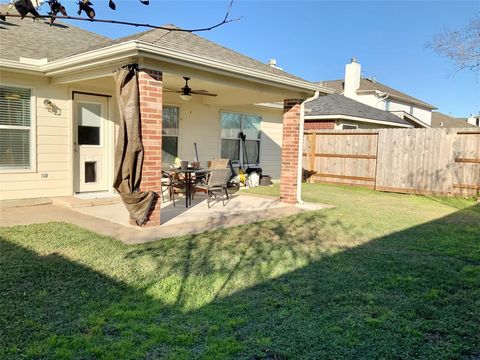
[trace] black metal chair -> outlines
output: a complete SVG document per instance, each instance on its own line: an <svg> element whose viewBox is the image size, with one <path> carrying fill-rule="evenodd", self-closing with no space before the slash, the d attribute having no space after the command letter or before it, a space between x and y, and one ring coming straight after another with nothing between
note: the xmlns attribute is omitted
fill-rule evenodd
<svg viewBox="0 0 480 360"><path fill-rule="evenodd" d="M207 195L207 205L210 209L210 202L214 199L218 202L221 196L223 206L225 206L225 196L228 201L229 199L229 195L227 189L227 183L230 177L231 172L230 168L224 167L226 168L212 168L209 174L205 185L198 185L197 188L205 191Z"/></svg>

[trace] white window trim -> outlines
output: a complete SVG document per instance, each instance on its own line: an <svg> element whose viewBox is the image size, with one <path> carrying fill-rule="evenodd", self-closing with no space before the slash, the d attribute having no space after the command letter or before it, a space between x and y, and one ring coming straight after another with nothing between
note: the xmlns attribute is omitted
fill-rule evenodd
<svg viewBox="0 0 480 360"><path fill-rule="evenodd" d="M262 147L263 139L263 116L258 113L242 112L237 110L233 111L224 109L220 109L219 114L219 153L221 157L221 142L223 138L222 135L222 113L229 113L241 115L245 115L256 116L260 118L260 139L256 139L257 142L259 142L259 163L253 163L245 164L243 161L243 155L244 157L242 146L240 146L239 163L237 164L231 164L235 167L246 166L261 166L261 160L263 151ZM238 138L235 139L231 138L224 138L227 140L241 140Z"/></svg>
<svg viewBox="0 0 480 360"><path fill-rule="evenodd" d="M355 129L358 129L359 128L358 124L346 123L342 123L341 125L341 129L344 130L355 130L353 129L344 129L343 125L344 126L345 125L355 127Z"/></svg>
<svg viewBox="0 0 480 360"><path fill-rule="evenodd" d="M31 107L30 112L31 116L30 123L30 169L12 169L4 168L0 167L0 173L3 174L28 173L36 173L37 171L37 128L36 124L37 104L36 90L34 87L9 83L2 83L2 86L25 89L30 89L31 93L30 98L30 105ZM27 127L17 126L10 126L0 125L0 129L6 128L7 129L24 129Z"/></svg>

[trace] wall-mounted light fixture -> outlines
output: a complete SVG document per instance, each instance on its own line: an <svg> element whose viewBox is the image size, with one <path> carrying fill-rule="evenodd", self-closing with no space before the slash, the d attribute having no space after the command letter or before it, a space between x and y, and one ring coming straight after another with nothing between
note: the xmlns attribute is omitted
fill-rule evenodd
<svg viewBox="0 0 480 360"><path fill-rule="evenodd" d="M43 102L46 109L50 112L56 115L60 115L61 114L61 110L50 100L49 99L45 99Z"/></svg>

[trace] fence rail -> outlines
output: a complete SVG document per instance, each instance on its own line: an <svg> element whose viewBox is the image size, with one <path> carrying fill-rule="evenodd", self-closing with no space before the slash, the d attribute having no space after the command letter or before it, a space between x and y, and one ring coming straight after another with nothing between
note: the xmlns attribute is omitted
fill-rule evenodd
<svg viewBox="0 0 480 360"><path fill-rule="evenodd" d="M305 177L311 182L319 182L363 186L383 191L399 192L419 194L450 195L476 195L480 190L480 130L436 129L377 129L375 130L359 130L307 131L304 136L303 160Z"/></svg>

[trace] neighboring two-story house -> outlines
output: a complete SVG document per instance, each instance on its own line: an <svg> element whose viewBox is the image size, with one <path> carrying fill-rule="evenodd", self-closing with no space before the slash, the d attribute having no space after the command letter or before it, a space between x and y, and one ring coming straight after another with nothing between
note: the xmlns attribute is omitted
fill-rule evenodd
<svg viewBox="0 0 480 360"><path fill-rule="evenodd" d="M342 95L349 99L334 98L330 95L326 97L321 97L316 101L323 102L315 105L315 101L308 105L313 109L318 109L306 114L306 128L331 128L339 129L393 127L419 127L423 128L431 126L432 112L436 108L432 105L416 98L380 83L373 79L362 78L360 64L353 58L346 66L344 79L319 82L319 84L334 90L336 94ZM329 111L329 104L322 104L328 102L335 102L338 114ZM337 106L340 101L342 106ZM331 101L326 99L332 97ZM392 114L395 115L392 121Z"/></svg>

